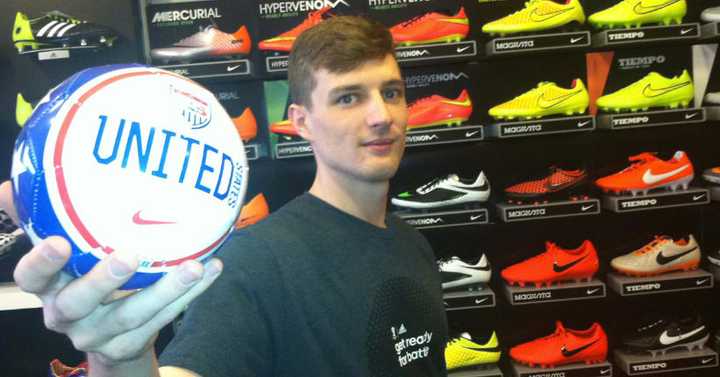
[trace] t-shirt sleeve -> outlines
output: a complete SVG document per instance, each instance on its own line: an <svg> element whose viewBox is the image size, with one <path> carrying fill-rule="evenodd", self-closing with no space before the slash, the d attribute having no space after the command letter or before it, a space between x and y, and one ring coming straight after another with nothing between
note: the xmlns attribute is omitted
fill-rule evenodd
<svg viewBox="0 0 720 377"><path fill-rule="evenodd" d="M273 334L282 319L283 312L271 292L280 292L278 276L272 271L278 271L271 253L263 242L256 239L247 233L237 233L229 240L217 254L224 264L224 271L215 283L190 305L177 332L160 357L160 365L181 367L207 377L263 376L272 374L273 357L272 352Z"/></svg>

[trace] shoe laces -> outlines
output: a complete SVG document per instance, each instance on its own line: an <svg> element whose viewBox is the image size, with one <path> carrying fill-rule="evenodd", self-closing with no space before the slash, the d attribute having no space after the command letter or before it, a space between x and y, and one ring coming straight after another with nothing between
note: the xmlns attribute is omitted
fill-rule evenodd
<svg viewBox="0 0 720 377"><path fill-rule="evenodd" d="M83 22L82 20L77 19L62 12L57 10L54 10L49 12L48 11L47 15L50 19L54 20L70 22L72 23L79 24Z"/></svg>
<svg viewBox="0 0 720 377"><path fill-rule="evenodd" d="M406 27L417 22L425 19L429 17L432 13L424 13L426 14L419 15L401 23L400 26L402 27Z"/></svg>
<svg viewBox="0 0 720 377"><path fill-rule="evenodd" d="M646 254L655 250L662 245L669 241L669 238L666 236L655 235L654 240L649 243L636 251L637 256L638 255L642 255Z"/></svg>
<svg viewBox="0 0 720 377"><path fill-rule="evenodd" d="M411 109L421 104L429 102L429 101L437 99L439 97L436 95L431 95L433 96L424 97L412 102L408 107L408 109Z"/></svg>
<svg viewBox="0 0 720 377"><path fill-rule="evenodd" d="M557 85L553 82L545 81L541 81L543 82L538 83L536 87L532 89L513 98L513 100L516 100L522 97L529 95L534 95L544 87L550 85Z"/></svg>
<svg viewBox="0 0 720 377"><path fill-rule="evenodd" d="M624 169L623 172L637 169L657 159L654 154L654 153L644 152L639 154L631 156L627 159L631 162L631 165Z"/></svg>
<svg viewBox="0 0 720 377"><path fill-rule="evenodd" d="M457 178L457 176L452 174L444 178L436 178L422 186L420 186L417 190L421 193L425 193L429 191L431 191L437 187L442 183Z"/></svg>

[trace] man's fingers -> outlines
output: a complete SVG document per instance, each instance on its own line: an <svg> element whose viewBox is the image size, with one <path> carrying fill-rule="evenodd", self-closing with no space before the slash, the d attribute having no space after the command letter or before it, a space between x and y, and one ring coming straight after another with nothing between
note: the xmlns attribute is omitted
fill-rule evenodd
<svg viewBox="0 0 720 377"><path fill-rule="evenodd" d="M178 315L191 300L202 292L214 282L222 270L222 263L217 259L213 259L204 266L196 261L187 261L177 268L171 271L158 282L138 293L119 302L118 307L108 311L108 317L105 321L108 325L108 331L116 334L129 331L143 326L150 321L156 321L155 317L171 308L177 308L176 312L165 323L161 324L160 328L148 330L149 334L158 330Z"/></svg>
<svg viewBox="0 0 720 377"><path fill-rule="evenodd" d="M210 287L220 274L222 269L222 264L218 259L214 259L206 264L204 273L202 279L193 285L180 296L172 302L168 303L148 321L140 326L117 337L102 347L98 352L106 352L106 350L119 349L138 349L143 345L142 340L146 340L150 338L180 314L189 304L209 287ZM140 297L147 292L143 291L129 298L122 305L129 305L121 310L127 313L132 313L133 309L137 310L137 306L147 302ZM161 290L167 287L158 286L159 282L149 288ZM156 297L156 293L150 293L145 299ZM107 323L118 323L112 320ZM112 311L113 314L119 311ZM171 285L176 283L167 283Z"/></svg>
<svg viewBox="0 0 720 377"><path fill-rule="evenodd" d="M0 184L0 208L4 209L5 211L11 218L15 223L15 224L19 224L17 213L14 204L13 196L12 191L12 181L5 181Z"/></svg>
<svg viewBox="0 0 720 377"><path fill-rule="evenodd" d="M74 321L85 317L97 308L109 296L131 278L138 266L138 259L135 254L123 251L116 251L98 263L85 275L73 281L58 293L55 299L55 303L58 308L62 308L61 316L63 321Z"/></svg>
<svg viewBox="0 0 720 377"><path fill-rule="evenodd" d="M19 287L26 292L33 293L40 295L45 293L51 285L57 278L61 270L71 255L71 249L69 244L65 239L55 236L51 236L41 242L20 259L14 271L14 278Z"/></svg>

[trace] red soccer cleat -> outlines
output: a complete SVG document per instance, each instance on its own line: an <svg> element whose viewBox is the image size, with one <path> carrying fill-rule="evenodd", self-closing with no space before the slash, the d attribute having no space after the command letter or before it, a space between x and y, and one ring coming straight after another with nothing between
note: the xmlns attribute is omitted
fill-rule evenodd
<svg viewBox="0 0 720 377"><path fill-rule="evenodd" d="M247 107L240 116L233 118L233 121L238 132L244 143L252 139L254 139L257 135L257 124L256 119L250 107Z"/></svg>
<svg viewBox="0 0 720 377"><path fill-rule="evenodd" d="M469 21L466 15L463 7L454 15L449 15L435 12L427 13L396 25L390 28L391 33L396 44L403 46L407 46L428 43L446 43L459 41L467 37L469 30Z"/></svg>
<svg viewBox="0 0 720 377"><path fill-rule="evenodd" d="M270 130L272 133L284 135L289 136L299 136L296 129L288 119L286 119L281 121L270 124Z"/></svg>
<svg viewBox="0 0 720 377"><path fill-rule="evenodd" d="M621 171L597 180L596 185L605 191L617 193L629 192L635 195L639 193L647 194L650 190L658 188L669 188L674 191L681 187L686 189L694 176L694 171L692 163L686 153L682 151L677 151L672 158L666 161L658 158L653 153L643 153L629 157L631 165Z"/></svg>
<svg viewBox="0 0 720 377"><path fill-rule="evenodd" d="M510 353L511 358L520 363L533 367L538 366L543 368L579 362L590 364L606 361L608 345L607 336L600 324L596 322L590 328L583 330L566 329L561 322L557 320L555 333L511 348Z"/></svg>
<svg viewBox="0 0 720 377"><path fill-rule="evenodd" d="M597 253L593 245L589 240L585 240L578 248L571 250L563 249L551 242L546 242L546 251L538 255L503 269L501 273L502 278L511 286L516 283L523 287L530 282L539 288L544 285L550 286L554 282L573 280L577 281L590 280L598 270L599 264Z"/></svg>
<svg viewBox="0 0 720 377"><path fill-rule="evenodd" d="M235 229L241 229L254 224L265 218L269 215L269 207L263 194L260 193L242 207L241 212L235 224Z"/></svg>
<svg viewBox="0 0 720 377"><path fill-rule="evenodd" d="M472 113L472 103L467 90L463 90L456 99L451 99L438 95L434 95L420 99L416 101L408 106L409 115L407 128L411 129L443 125L459 125L463 122L467 121Z"/></svg>
<svg viewBox="0 0 720 377"><path fill-rule="evenodd" d="M258 46L260 50L271 51L289 52L290 51L295 40L302 32L318 24L324 20L323 15L331 9L330 7L325 7L313 12L310 12L305 20L300 24L290 30L275 37L263 40L259 42Z"/></svg>

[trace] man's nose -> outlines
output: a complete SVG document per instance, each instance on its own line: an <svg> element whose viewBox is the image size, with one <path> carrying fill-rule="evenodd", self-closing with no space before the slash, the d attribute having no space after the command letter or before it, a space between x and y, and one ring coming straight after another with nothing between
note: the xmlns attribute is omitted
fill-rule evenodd
<svg viewBox="0 0 720 377"><path fill-rule="evenodd" d="M368 109L366 119L367 124L372 127L383 126L389 126L392 121L389 105L380 92L378 92L373 94L368 102Z"/></svg>

